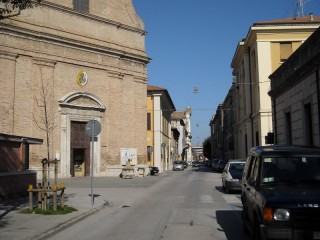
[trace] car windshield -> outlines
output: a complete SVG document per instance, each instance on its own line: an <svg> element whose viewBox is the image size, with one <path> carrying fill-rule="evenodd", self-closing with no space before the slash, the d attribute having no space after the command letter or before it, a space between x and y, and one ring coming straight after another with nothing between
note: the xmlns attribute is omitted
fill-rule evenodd
<svg viewBox="0 0 320 240"><path fill-rule="evenodd" d="M174 164L184 164L180 161L175 161Z"/></svg>
<svg viewBox="0 0 320 240"><path fill-rule="evenodd" d="M262 163L261 171L262 177L262 183L268 184L269 183L295 183L295 184L307 182L309 183L311 182L320 183L320 157L264 157Z"/></svg>

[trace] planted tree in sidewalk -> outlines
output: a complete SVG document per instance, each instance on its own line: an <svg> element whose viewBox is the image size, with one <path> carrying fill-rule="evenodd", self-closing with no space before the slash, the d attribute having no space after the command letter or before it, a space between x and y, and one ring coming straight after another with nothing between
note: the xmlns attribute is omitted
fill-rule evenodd
<svg viewBox="0 0 320 240"><path fill-rule="evenodd" d="M53 203L56 208L56 200L57 184L56 180L57 172L56 161L50 161L50 153L53 131L56 126L55 123L55 112L56 104L54 100L54 89L52 75L52 71L46 67L46 63L40 62L34 69L34 75L31 82L27 81L27 85L31 92L32 93L33 101L32 118L38 129L45 133L46 151L46 158L41 161L42 165L42 184L39 189L37 189L39 196L41 204L42 209L47 210L48 192L54 192L53 193ZM50 164L55 162L54 175L55 179L55 183L52 187L52 191L50 189ZM30 203L32 200L32 194L30 197ZM33 190L29 190L31 194Z"/></svg>
<svg viewBox="0 0 320 240"><path fill-rule="evenodd" d="M32 8L36 6L42 2L44 0L0 0L0 21L6 18L8 18L20 15L22 10L29 9L27 8Z"/></svg>

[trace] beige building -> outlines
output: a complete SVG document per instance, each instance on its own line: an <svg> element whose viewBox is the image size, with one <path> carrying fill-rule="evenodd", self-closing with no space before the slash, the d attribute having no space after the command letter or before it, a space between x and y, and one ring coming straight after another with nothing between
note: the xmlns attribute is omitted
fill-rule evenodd
<svg viewBox="0 0 320 240"><path fill-rule="evenodd" d="M171 126L174 137L172 145L172 155L173 161L180 160L184 159L183 158L183 150L185 145L186 139L186 135L185 126L184 121L185 123L185 112L181 111L176 111L171 114Z"/></svg>
<svg viewBox="0 0 320 240"><path fill-rule="evenodd" d="M270 84L269 75L273 72L303 43L320 25L320 18L312 15L308 16L254 23L250 28L246 37L238 45L231 64L235 78L235 83L236 89L234 94L235 110L234 117L236 120L234 127L235 131L234 135L237 152L234 153L236 158L245 158L251 146L265 145L265 136L273 132L272 121L271 99L268 95L270 88Z"/></svg>
<svg viewBox="0 0 320 240"><path fill-rule="evenodd" d="M44 139L44 144L30 147L30 169L40 170L41 159L48 157L47 150L47 142L49 142L49 158L60 158L59 177L84 176L90 175L90 155L94 153L93 170L94 176L118 176L126 160L130 158L135 166L147 166L146 138L146 106L147 84L146 66L150 61L145 52L145 37L144 24L136 13L131 0L86 1L64 0L48 0L38 7L24 11L22 15L0 22L0 94L2 99L0 103L0 133L32 137ZM95 120L101 124L101 132L97 137L92 148L84 127L91 120Z"/></svg>
<svg viewBox="0 0 320 240"><path fill-rule="evenodd" d="M177 136L178 134L178 138L174 138L178 140L175 140L176 147L172 148L172 152L173 160L180 160L187 161L190 165L192 160L191 134L191 117L192 111L190 106L186 107L185 111L177 111L172 113L171 118L171 124L173 131Z"/></svg>
<svg viewBox="0 0 320 240"><path fill-rule="evenodd" d="M270 76L271 82L271 90L269 94L272 100L274 135L275 144L289 144L313 146L320 147L320 108L319 104L320 100L320 71L319 67L320 61L320 49L319 45L320 33L319 27L297 50L289 59Z"/></svg>

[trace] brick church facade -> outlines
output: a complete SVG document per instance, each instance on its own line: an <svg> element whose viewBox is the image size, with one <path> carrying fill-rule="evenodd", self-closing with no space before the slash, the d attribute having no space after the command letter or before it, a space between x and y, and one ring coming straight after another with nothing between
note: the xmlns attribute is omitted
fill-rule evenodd
<svg viewBox="0 0 320 240"><path fill-rule="evenodd" d="M118 176L123 164L122 153L129 149L133 152L136 167L147 165L146 130L147 65L150 61L145 50L145 37L144 24L135 11L131 0L86 1L80 0L49 0L37 7L23 12L20 16L3 20L0 24L0 133L44 139L43 144L30 147L30 169L40 170L42 159L47 157L47 142L49 142L49 158L60 158L59 177L90 176L90 154L94 153L93 172L95 176ZM93 145L93 150L84 127L91 120L97 120L101 125L101 131Z"/></svg>

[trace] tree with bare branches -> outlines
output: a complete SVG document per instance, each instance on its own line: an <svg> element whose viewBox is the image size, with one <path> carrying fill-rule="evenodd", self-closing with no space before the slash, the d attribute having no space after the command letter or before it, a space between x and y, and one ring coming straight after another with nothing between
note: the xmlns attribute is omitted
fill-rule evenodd
<svg viewBox="0 0 320 240"><path fill-rule="evenodd" d="M50 143L54 128L56 127L55 122L56 111L55 110L56 105L54 101L53 87L51 81L43 76L42 72L42 68L40 68L40 78L38 82L33 84L27 82L27 84L32 93L33 98L35 106L32 112L33 121L41 131L45 132L46 138L47 158L50 162Z"/></svg>
<svg viewBox="0 0 320 240"><path fill-rule="evenodd" d="M41 3L44 0L0 0L0 21L6 18L8 18L20 15L22 10L35 7L36 5Z"/></svg>

